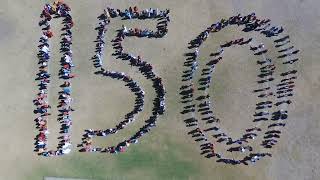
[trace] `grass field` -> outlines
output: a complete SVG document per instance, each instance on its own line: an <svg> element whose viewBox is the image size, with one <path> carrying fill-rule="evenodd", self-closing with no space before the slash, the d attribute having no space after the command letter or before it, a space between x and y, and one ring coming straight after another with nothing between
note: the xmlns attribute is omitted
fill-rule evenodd
<svg viewBox="0 0 320 180"><path fill-rule="evenodd" d="M36 133L32 101L37 91L34 79L37 68L37 43L41 32L38 26L39 15L45 2L54 2L47 0L0 0L0 84L0 115L0 147L0 180L41 180L45 177L60 177L102 180L142 179L151 180L203 180L207 179L222 180L320 180L320 119L320 94L320 65L318 53L320 47L319 0L270 0L266 1L234 0L157 0L108 0L64 0L70 5L75 23L73 39L73 49L76 78L72 80L73 84L73 106L76 111L72 113L73 124L72 129L72 141L74 146L80 142L83 129L91 128L111 127L133 107L134 97L121 82L96 76L90 59L94 53L94 46L96 19L107 5L121 9L137 5L142 9L150 7L171 10L170 15L169 32L163 39L153 40L131 38L123 42L127 49L135 54L140 54L153 65L157 74L162 77L167 92L166 96L167 112L158 119L158 125L136 145L131 145L126 153L117 155L86 153L78 153L75 147L71 155L53 158L38 157L33 151L34 137ZM273 157L259 161L255 166L234 166L219 164L200 155L199 147L187 134L188 130L179 112L182 108L179 92L184 60L184 53L188 52L188 42L194 38L209 25L219 20L239 13L245 14L256 12L257 16L271 19L273 25L282 25L288 32L294 45L301 50L299 63L296 68L299 72L295 90L294 102L289 109L289 119L279 143L272 149ZM228 49L223 63L219 64L213 80L217 83L209 89L216 104L216 112L223 121L224 127L237 137L250 120L255 100L247 90L251 88L256 74L256 63L246 61L253 58L246 49L240 48ZM110 145L122 140L138 130L151 113L152 103L155 93L150 82L145 79L137 70L111 57L112 49L108 46L105 51L105 64L113 70L125 72L134 78L146 91L145 106L144 111L138 115L137 121L128 128L106 139L98 138L96 144ZM155 28L155 21L142 21L128 22L117 19L113 21L107 37L111 39L114 35L114 31L122 25ZM203 52L208 52L217 46L216 42L225 42L231 37L238 37L237 30L219 34L206 42ZM51 146L55 148L58 126L53 117L49 125L51 132L50 138ZM55 107L57 96L58 84L53 77L51 89L50 101ZM53 62L57 62L59 55L57 51L58 38L52 40ZM55 64L51 70L53 76L57 75L59 65ZM60 21L53 24L53 28L57 31ZM239 61L239 66L234 65L233 61Z"/></svg>

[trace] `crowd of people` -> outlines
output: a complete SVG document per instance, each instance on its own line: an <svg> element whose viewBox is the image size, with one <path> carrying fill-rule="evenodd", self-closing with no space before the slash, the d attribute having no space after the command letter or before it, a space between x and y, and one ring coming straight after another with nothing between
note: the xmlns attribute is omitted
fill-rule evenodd
<svg viewBox="0 0 320 180"><path fill-rule="evenodd" d="M249 145L250 140L255 140L263 131L259 126L259 122L269 123L263 137L261 146L266 149L270 149L277 143L281 133L279 127L285 127L288 116L287 106L293 102L289 98L293 96L294 81L297 77L292 65L298 61L297 54L300 52L290 45L290 40L288 35L278 38L285 30L281 27L270 26L270 19L259 20L254 13L244 16L238 15L220 21L211 25L194 40L190 42L189 48L195 51L186 54L187 58L183 65L188 68L183 72L182 81L187 83L180 88L182 103L187 104L181 113L190 116L184 120L187 127L194 128L188 133L200 143L201 154L208 158L217 157L217 162L223 162L229 164L243 164L248 165L248 161L253 163L265 156L273 156L269 153L251 153L255 149ZM124 119L114 127L104 130L86 129L81 142L78 146L81 152L100 152L113 154L125 151L130 144L137 143L138 139L150 131L156 124L158 116L163 114L165 110L165 90L161 78L154 73L152 65L144 60L139 56L135 56L125 51L122 43L126 37L137 37L160 38L166 35L168 31L167 26L170 21L169 10L162 11L158 9L146 9L141 11L136 7L131 7L123 11L107 7L103 14L98 17L99 21L95 53L92 59L94 66L97 70L95 74L123 81L135 95L135 105L132 111L125 115ZM72 59L72 34L71 30L74 24L70 13L71 9L61 1L57 1L52 5L46 4L40 16L41 20L38 25L42 28L42 36L39 42L39 71L36 79L39 83L39 92L33 102L36 107L34 111L38 116L35 120L39 132L35 139L35 150L39 155L48 157L68 154L71 150L70 129L72 125L70 114L73 110L71 106L71 80L75 75L71 73L74 66ZM210 87L212 76L216 66L222 59L224 49L236 45L248 45L253 54L261 58L256 62L260 66L257 83L259 87L253 91L260 100L256 105L253 121L257 126L248 127L240 139L233 139L219 128L220 119L216 117L213 111L209 93L207 91ZM105 137L116 133L123 129L135 120L136 115L143 110L145 93L135 80L123 72L118 72L103 68L103 60L106 32L111 19L119 17L124 20L133 19L158 19L157 31L143 29L122 27L112 41L112 45L115 51L112 56L129 63L132 67L136 67L147 79L152 81L156 94L152 115L141 129L131 137L113 146L101 148L93 145L92 138L99 136ZM273 40L280 54L277 58L286 66L286 71L279 74L281 78L274 88L272 84L276 80L275 75L276 66L272 59L266 57L268 51L263 44L254 45L252 38L247 39L241 38L221 44L219 50L210 55L211 59L201 71L201 77L198 82L198 88L194 87L193 80L198 68L199 48L211 33L215 33L231 25L244 25L244 32L258 32ZM49 41L54 35L51 29L50 21L54 18L63 18L62 38L60 52L62 56L60 62L59 78L63 81L59 94L58 115L58 121L61 125L59 141L57 150L48 150L48 119L51 115L50 111L51 107L48 101L48 87L50 83L49 63L51 58ZM229 147L226 151L231 153L235 152L250 153L240 160L225 157L220 153L215 151L216 144L211 142L207 136L208 132L213 132L212 137L219 143L223 143ZM200 114L201 122L205 122L205 128L201 128L196 113ZM194 90L203 91L200 96L194 98ZM271 101L271 97L276 97L276 102ZM276 106L274 113L269 111Z"/></svg>
<svg viewBox="0 0 320 180"><path fill-rule="evenodd" d="M137 143L139 138L149 132L151 128L155 127L158 116L163 114L165 110L165 90L161 78L156 75L153 71L153 66L145 61L139 56L136 57L133 55L124 51L122 41L127 37L133 36L137 37L160 38L168 32L167 25L170 20L168 15L170 10L160 11L157 9L146 9L140 12L137 7L131 7L125 11L117 10L108 7L98 18L100 22L96 30L99 32L96 40L96 49L95 54L92 59L94 63L94 67L99 69L96 73L105 76L118 79L124 81L126 84L136 96L136 103L133 111L127 114L124 121L120 122L116 127L105 130L98 130L86 129L82 139L83 141L77 146L82 147L79 152L94 152L111 153L113 154L125 151L130 144ZM129 124L134 121L135 116L142 110L144 102L144 92L140 86L128 75L122 72L117 72L106 69L103 66L103 54L105 42L105 35L107 31L107 28L112 18L120 17L123 19L158 19L157 30L155 32L147 29L143 30L136 28L134 29L123 26L118 32L116 37L112 41L112 45L115 51L113 54L117 59L121 59L125 61L129 61L130 65L138 68L141 73L148 79L152 81L157 95L154 101L154 106L152 115L149 119L145 121L146 123L139 131L127 140L122 141L116 145L103 148L93 146L92 139L97 136L106 136L114 134L123 129Z"/></svg>
<svg viewBox="0 0 320 180"><path fill-rule="evenodd" d="M71 91L71 84L70 80L75 76L72 73L72 67L74 67L72 60L72 52L71 48L72 34L71 29L73 26L72 18L70 13L71 9L64 3L60 1L56 1L52 5L46 4L40 16L41 18L39 25L42 29L42 34L40 41L38 57L39 71L36 80L40 82L38 85L39 87L39 92L35 100L33 101L36 107L34 113L38 115L38 116L35 120L39 132L35 139L35 150L39 155L47 157L56 156L70 153L71 149L70 128L72 125L70 114L72 110L71 105L72 99L70 95ZM59 104L57 107L59 112L58 121L61 125L61 129L60 130L61 136L59 137L60 141L56 150L48 150L47 146L48 142L48 136L49 132L48 125L48 120L51 114L50 111L51 107L48 101L48 87L50 84L49 64L51 59L49 39L54 36L50 24L51 18L63 18L63 25L62 31L63 31L60 51L62 55L60 62L61 67L59 71L59 78L63 80L59 94Z"/></svg>
<svg viewBox="0 0 320 180"><path fill-rule="evenodd" d="M254 140L263 130L259 126L259 121L271 122L263 137L263 141L260 145L266 149L271 148L277 143L281 133L282 132L276 128L285 126L285 120L288 116L287 107L292 101L287 98L293 95L292 93L297 71L292 69L291 65L299 60L295 56L300 50L294 50L294 46L289 46L290 41L288 35L280 38L275 38L285 31L280 27L271 27L270 23L270 19L259 20L254 13L244 16L238 15L220 21L211 25L195 39L190 42L189 49L194 49L194 52L186 54L187 58L183 65L188 68L183 72L182 81L187 83L181 87L182 103L185 104L182 114L186 114L189 116L184 121L187 127L193 128L189 133L197 142L201 142L200 148L203 155L208 158L217 157L217 162L223 162L229 164L243 164L248 165L248 161L253 163L265 156L271 156L271 153L252 153L253 147L248 145L250 140ZM241 138L234 140L219 128L220 119L215 116L211 107L210 96L207 91L210 85L215 66L221 60L224 49L236 45L250 45L249 49L258 57L262 57L262 60L258 60L257 63L260 67L260 74L258 74L259 81L257 81L259 88L253 91L261 101L256 104L256 111L253 116L256 126L247 129ZM227 42L221 45L218 51L209 56L214 58L208 62L201 72L201 77L198 82L199 86L197 90L202 91L201 95L194 99L195 86L194 88L193 80L198 68L199 47L208 37L210 33L218 32L229 25L245 26L241 31L248 32L259 32L269 38L273 39L276 48L283 48L278 51L279 54L278 59L285 59L282 64L287 65L288 71L281 73L279 77L283 77L276 86L272 86L274 79L274 74L276 67L272 60L266 57L268 51L263 44L254 45L252 38L247 39L241 38ZM215 151L215 144L210 141L207 135L208 132L215 132L211 135L217 143L225 143L226 146L232 146L226 150L232 152L238 151L249 154L242 159L238 160L223 157L222 154ZM196 113L201 115L201 122L204 122L206 127L201 128ZM278 109L271 113L268 111L275 105ZM270 102L271 97L276 97L277 103Z"/></svg>

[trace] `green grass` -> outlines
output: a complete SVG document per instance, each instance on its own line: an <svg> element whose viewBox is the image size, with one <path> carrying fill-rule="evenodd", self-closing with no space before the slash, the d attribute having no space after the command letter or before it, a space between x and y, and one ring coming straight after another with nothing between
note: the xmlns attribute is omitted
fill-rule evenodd
<svg viewBox="0 0 320 180"><path fill-rule="evenodd" d="M118 157L117 165L119 170L123 170L124 171L129 170L133 170L131 171L142 169L145 171L151 171L154 175L151 179L187 179L195 174L199 171L197 167L193 164L176 156L173 151L167 151L160 153L156 153L149 151L145 149L140 149L136 148L132 153L123 155Z"/></svg>
<svg viewBox="0 0 320 180"><path fill-rule="evenodd" d="M201 174L198 166L191 161L187 160L182 153L185 146L174 144L168 140L164 140L168 142L160 143L167 145L170 151L156 151L149 147L144 147L140 143L136 146L133 145L127 153L120 154L112 156L107 154L104 156L101 154L90 155L90 154L77 154L57 160L57 163L50 163L50 165L45 165L33 169L33 173L25 179L42 180L44 176L58 177L83 178L98 180L138 179L137 178L141 179L164 180L177 179L182 180L192 178Z"/></svg>

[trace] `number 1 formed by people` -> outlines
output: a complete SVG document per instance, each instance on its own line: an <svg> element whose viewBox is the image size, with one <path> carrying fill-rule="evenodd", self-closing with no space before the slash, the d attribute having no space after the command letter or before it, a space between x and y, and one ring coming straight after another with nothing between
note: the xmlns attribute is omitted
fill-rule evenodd
<svg viewBox="0 0 320 180"><path fill-rule="evenodd" d="M72 59L72 52L71 48L72 40L72 34L71 30L74 24L71 15L71 10L69 6L63 2L57 1L52 5L46 4L41 12L39 25L42 29L42 34L39 43L39 50L37 55L38 59L39 69L36 79L39 83L39 90L36 97L33 102L36 107L34 112L37 116L35 120L36 124L36 127L39 131L35 139L35 150L39 155L47 157L56 156L60 156L71 152L70 130L72 125L71 116L72 109L71 104L72 100L71 95L71 79L75 76L72 72L74 65ZM49 40L53 37L60 36L52 32L50 22L54 18L61 18L63 19L62 23L63 25L60 45L61 43L60 51L61 55L59 75L59 79L63 82L60 84L61 89L58 94L58 98L59 104L57 105L58 111L58 119L57 119L61 126L60 131L61 135L59 138L59 143L56 150L48 150L47 146L48 142L48 136L49 132L48 125L48 120L51 114L50 111L51 107L49 104L48 92L48 87L50 84L50 79L51 75L49 72L49 65L51 60Z"/></svg>

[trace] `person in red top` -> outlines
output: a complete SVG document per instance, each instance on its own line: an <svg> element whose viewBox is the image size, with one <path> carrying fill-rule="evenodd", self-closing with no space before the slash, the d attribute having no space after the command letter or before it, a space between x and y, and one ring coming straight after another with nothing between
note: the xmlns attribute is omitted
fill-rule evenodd
<svg viewBox="0 0 320 180"><path fill-rule="evenodd" d="M45 32L44 31L44 35L45 35L49 38L53 37L53 32L49 30Z"/></svg>
<svg viewBox="0 0 320 180"><path fill-rule="evenodd" d="M38 140L41 141L45 141L46 139L46 135L42 132L41 131L38 137Z"/></svg>
<svg viewBox="0 0 320 180"><path fill-rule="evenodd" d="M70 69L72 67L68 64L66 64L62 66L64 67L62 68L66 69Z"/></svg>
<svg viewBox="0 0 320 180"><path fill-rule="evenodd" d="M46 9L44 9L41 14L40 16L41 18L45 17L47 21L50 21L52 18L48 10Z"/></svg>

